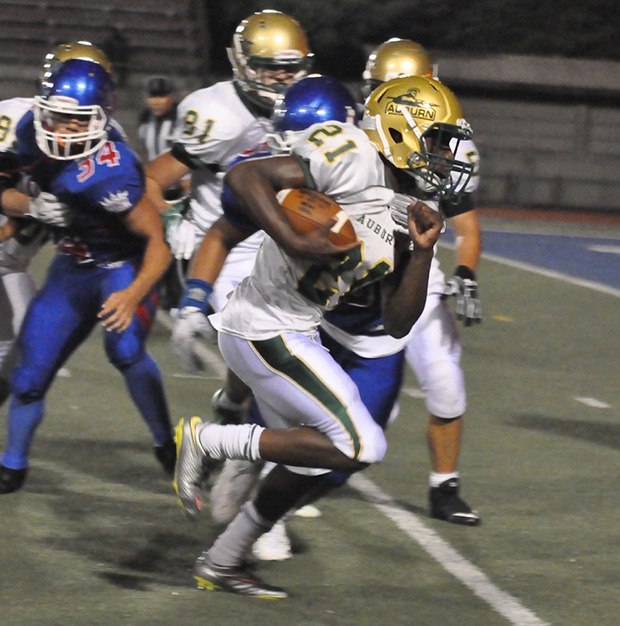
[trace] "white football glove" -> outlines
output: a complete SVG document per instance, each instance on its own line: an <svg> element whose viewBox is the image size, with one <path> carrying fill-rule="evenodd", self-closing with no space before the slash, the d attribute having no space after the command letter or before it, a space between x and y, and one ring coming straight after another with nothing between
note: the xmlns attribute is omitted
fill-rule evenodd
<svg viewBox="0 0 620 626"><path fill-rule="evenodd" d="M192 256L195 248L199 240L197 228L189 220L182 219L170 226L166 233L166 237L169 244L171 252L176 259L180 259L189 260Z"/></svg>
<svg viewBox="0 0 620 626"><path fill-rule="evenodd" d="M395 224L394 230L403 234L409 236L408 221L408 207L412 202L416 202L414 198L400 193L395 193L392 199L389 203L389 207L392 219Z"/></svg>
<svg viewBox="0 0 620 626"><path fill-rule="evenodd" d="M171 337L171 346L178 358L181 368L188 372L196 372L204 369L203 362L193 349L197 336L201 336L210 343L217 343L217 332L204 314L197 307L187 306L178 310L175 320Z"/></svg>
<svg viewBox="0 0 620 626"><path fill-rule="evenodd" d="M443 299L454 296L456 299L455 311L458 319L463 321L465 326L469 326L482 321L482 311L481 302L478 296L478 286L475 278L475 274L466 266L458 266L455 270L454 274L446 283L441 297Z"/></svg>
<svg viewBox="0 0 620 626"><path fill-rule="evenodd" d="M41 192L38 196L31 198L26 215L32 217L41 222L52 226L61 227L65 227L69 225L72 216L72 212L69 206L60 201L56 196L48 192Z"/></svg>

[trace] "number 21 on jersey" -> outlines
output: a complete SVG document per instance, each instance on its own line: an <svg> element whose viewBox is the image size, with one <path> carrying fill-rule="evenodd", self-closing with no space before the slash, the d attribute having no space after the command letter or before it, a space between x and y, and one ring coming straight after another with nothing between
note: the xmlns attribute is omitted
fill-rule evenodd
<svg viewBox="0 0 620 626"><path fill-rule="evenodd" d="M336 136L344 131L342 128L334 124L328 124L318 129L310 134L307 140L319 148L325 145L326 139ZM356 144L353 140L349 139L341 144L330 150L323 151L322 154L326 161L331 164L337 160L342 155L352 149L357 148Z"/></svg>

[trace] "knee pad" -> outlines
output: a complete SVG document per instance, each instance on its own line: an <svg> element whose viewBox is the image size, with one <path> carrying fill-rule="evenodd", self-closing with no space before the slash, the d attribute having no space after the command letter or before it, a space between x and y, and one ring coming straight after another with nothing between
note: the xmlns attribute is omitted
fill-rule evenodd
<svg viewBox="0 0 620 626"><path fill-rule="evenodd" d="M43 399L49 385L45 381L39 380L37 376L30 375L27 370L17 366L13 372L10 384L10 392L23 403L28 404Z"/></svg>
<svg viewBox="0 0 620 626"><path fill-rule="evenodd" d="M449 359L428 363L425 389L427 409L431 414L443 419L452 419L464 415L466 408L466 396L463 371L458 364Z"/></svg>
<svg viewBox="0 0 620 626"><path fill-rule="evenodd" d="M121 371L129 367L142 359L145 353L143 342L137 340L133 335L123 334L124 335L109 338L106 335L105 342L105 349L109 362L116 368Z"/></svg>

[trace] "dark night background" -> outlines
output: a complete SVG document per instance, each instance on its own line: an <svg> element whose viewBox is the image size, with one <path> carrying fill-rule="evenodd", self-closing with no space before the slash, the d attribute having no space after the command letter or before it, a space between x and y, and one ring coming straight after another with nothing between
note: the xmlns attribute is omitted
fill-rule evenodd
<svg viewBox="0 0 620 626"><path fill-rule="evenodd" d="M383 2L363 0L311 0L305 3L294 0L274 0L267 5L263 2L232 2L225 0L210 0L206 4L208 27L211 39L208 51L212 73L227 73L229 69L225 50L238 23L253 12L267 7L282 11L296 17L308 34L311 45L316 54L315 70L344 78L356 77L362 72L367 55L366 45L372 45L394 36L414 39L430 49L478 54L530 54L590 59L620 59L620 8L616 0L545 2L537 0L450 0L436 1L388 0Z"/></svg>

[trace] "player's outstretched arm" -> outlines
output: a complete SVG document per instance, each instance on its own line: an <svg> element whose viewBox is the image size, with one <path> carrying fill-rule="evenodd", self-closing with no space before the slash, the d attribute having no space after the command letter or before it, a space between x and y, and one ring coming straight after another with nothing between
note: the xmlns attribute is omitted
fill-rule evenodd
<svg viewBox="0 0 620 626"><path fill-rule="evenodd" d="M450 221L457 240L456 251L456 265L463 265L469 268L472 272L476 272L481 255L483 243L482 238L482 234L477 212L475 209L453 217Z"/></svg>
<svg viewBox="0 0 620 626"><path fill-rule="evenodd" d="M32 197L19 191L14 188L0 187L0 205L7 216L33 218L40 222L51 226L64 227L70 224L72 217L72 212L69 206L62 202L52 193L41 191L36 197Z"/></svg>

